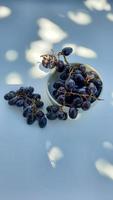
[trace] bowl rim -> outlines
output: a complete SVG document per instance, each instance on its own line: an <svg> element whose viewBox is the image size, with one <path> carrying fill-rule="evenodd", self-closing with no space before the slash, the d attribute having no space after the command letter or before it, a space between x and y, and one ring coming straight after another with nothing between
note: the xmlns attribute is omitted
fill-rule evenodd
<svg viewBox="0 0 113 200"><path fill-rule="evenodd" d="M56 72L56 68L53 68L50 72L48 78L46 87L46 91L49 98L52 103L59 106L61 106L63 105L60 104L54 99L49 90L49 86L48 88L49 84L49 81L52 75ZM103 80L100 74L94 67L89 64L77 63L70 63L71 65L80 64L85 66L87 68L85 69L90 69L95 72L96 72L102 82L102 89L100 94L99 97L102 95L103 87ZM97 101L98 100L95 101L91 104L91 108L94 104L95 106L95 104ZM63 106L65 108L65 109L69 109L69 107L67 106Z"/></svg>

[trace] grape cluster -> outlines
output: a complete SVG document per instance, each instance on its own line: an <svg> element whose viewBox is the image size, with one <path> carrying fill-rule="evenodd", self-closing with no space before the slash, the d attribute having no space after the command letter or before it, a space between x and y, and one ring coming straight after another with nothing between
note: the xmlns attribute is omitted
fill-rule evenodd
<svg viewBox="0 0 113 200"><path fill-rule="evenodd" d="M41 95L37 93L34 93L34 88L30 86L31 87L21 87L16 91L10 91L6 94L4 95L4 99L7 100L9 105L14 105L18 107L22 107L23 109L23 115L26 119L27 124L31 125L32 124L37 120L39 125L41 128L45 127L47 123L47 119L45 114L44 113L41 109L42 108L44 104L42 100L41 102Z"/></svg>
<svg viewBox="0 0 113 200"><path fill-rule="evenodd" d="M73 65L69 65L71 66L66 65L62 73L59 73L59 74L53 85L52 95L57 102L62 105L65 106L69 107L69 116L72 118L76 118L78 113L78 109L81 108L85 111L86 110L88 110L93 102L98 99L99 96L102 89L102 82L96 72L92 71L87 71L86 67L82 64L77 64Z"/></svg>
<svg viewBox="0 0 113 200"><path fill-rule="evenodd" d="M77 117L78 113L78 111L80 108L85 111L89 109L91 107L91 103L98 99L100 101L99 96L101 92L102 88L102 82L100 78L96 72L92 70L87 70L86 66L82 64L69 64L66 58L68 56L72 53L72 48L70 47L64 47L61 52L57 53L58 57L56 57L56 62L53 67L56 68L57 76L57 77L53 84L53 89L54 90L50 91L53 97L61 107L65 106L69 107L69 117L73 119ZM53 119L55 119L59 116L54 112L50 113L50 111L47 116L47 117ZM64 61L58 58L63 55Z"/></svg>

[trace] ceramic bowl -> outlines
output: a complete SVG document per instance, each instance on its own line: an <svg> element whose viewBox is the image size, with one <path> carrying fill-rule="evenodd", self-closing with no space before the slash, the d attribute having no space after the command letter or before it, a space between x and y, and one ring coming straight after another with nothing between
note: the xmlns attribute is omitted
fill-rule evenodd
<svg viewBox="0 0 113 200"><path fill-rule="evenodd" d="M54 81L58 78L58 73L55 68L53 69L52 69L48 77L47 85L46 92L47 90L47 94L51 103L54 104L61 106L62 105L58 103L51 94L51 92L53 89L52 84L53 86ZM96 73L99 77L102 82L103 82L101 77L97 70L95 68L88 64L84 64L84 67L85 65L87 71L92 71L96 72ZM74 65L78 66L82 63L71 63L71 65L76 66ZM95 101L91 104L91 107L95 105L96 102L97 104L97 100ZM68 112L69 107L65 106L64 105L65 110L67 110ZM101 92L99 96L100 97L102 93L102 89Z"/></svg>

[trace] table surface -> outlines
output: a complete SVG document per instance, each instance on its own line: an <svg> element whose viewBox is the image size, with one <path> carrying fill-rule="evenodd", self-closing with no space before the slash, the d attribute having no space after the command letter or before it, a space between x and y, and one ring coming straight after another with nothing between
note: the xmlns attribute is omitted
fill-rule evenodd
<svg viewBox="0 0 113 200"><path fill-rule="evenodd" d="M113 34L113 21L106 17L112 11L93 9L88 9L82 1L58 1L56 4L51 1L12 1L0 1L1 5L7 6L12 10L12 14L6 18L0 18L0 109L0 199L3 200L32 200L59 200L96 200L113 200L113 44L112 40ZM77 120L69 120L64 122L58 121L49 121L46 129L40 129L36 123L31 126L26 125L25 119L22 116L21 111L17 108L13 108L7 105L3 98L4 94L10 90L20 87L14 83L20 83L25 86L34 85L36 92L42 93L42 98L47 106L48 100L45 88L47 82L48 74L39 70L38 74L32 71L33 64L28 62L31 57L26 60L25 55L26 49L29 49L32 41L38 41L40 40L57 50L61 49L63 45L69 43L73 44L78 54L70 56L70 62L76 62L87 63L95 67L102 77L104 85L102 95L105 101L99 101L88 111L80 115ZM50 42L51 38L46 38L49 42L44 40L39 33L41 28L35 22L40 19L45 18L46 24L48 19L58 25L59 29L67 34L67 37L61 36L53 36L54 40ZM84 21L82 17L79 19L74 16L74 21L70 19L69 15L73 16L73 11L85 13L90 17ZM6 52L12 49L17 51L19 57L13 59L11 54L7 56ZM113 2L109 0L109 4L113 7ZM88 19L92 19L90 24ZM55 41L56 37L60 41ZM12 63L9 58L12 57ZM50 34L54 33L53 29ZM70 15L68 11L72 11Z"/></svg>

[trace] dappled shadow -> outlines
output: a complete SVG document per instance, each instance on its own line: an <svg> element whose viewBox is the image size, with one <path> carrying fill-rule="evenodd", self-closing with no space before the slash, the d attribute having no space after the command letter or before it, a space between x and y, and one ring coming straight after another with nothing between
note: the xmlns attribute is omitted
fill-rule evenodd
<svg viewBox="0 0 113 200"><path fill-rule="evenodd" d="M83 25L87 25L91 23L92 21L92 19L90 15L84 12L80 12L68 11L68 15L69 19L76 23L76 24Z"/></svg>
<svg viewBox="0 0 113 200"><path fill-rule="evenodd" d="M0 19L6 18L6 17L10 16L12 12L11 9L12 8L8 8L10 7L0 5Z"/></svg>
<svg viewBox="0 0 113 200"><path fill-rule="evenodd" d="M104 159L100 159L102 158L98 159L95 163L95 166L97 170L100 174L109 178L113 180L113 164L112 164L108 161Z"/></svg>
<svg viewBox="0 0 113 200"><path fill-rule="evenodd" d="M56 146L53 146L50 140L48 140L46 141L46 145L47 155L49 160L52 167L52 168L56 168L56 167L58 163L64 156L63 152L60 147Z"/></svg>
<svg viewBox="0 0 113 200"><path fill-rule="evenodd" d="M23 82L22 78L20 74L16 72L12 72L8 74L7 74L5 78L5 83L9 85L23 84Z"/></svg>
<svg viewBox="0 0 113 200"><path fill-rule="evenodd" d="M103 11L101 10L110 11L111 9L111 7L110 3L106 0L85 0L84 3L84 4L88 9L92 10Z"/></svg>

